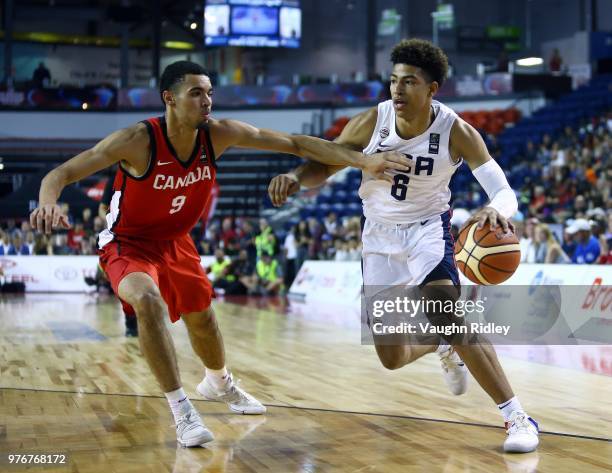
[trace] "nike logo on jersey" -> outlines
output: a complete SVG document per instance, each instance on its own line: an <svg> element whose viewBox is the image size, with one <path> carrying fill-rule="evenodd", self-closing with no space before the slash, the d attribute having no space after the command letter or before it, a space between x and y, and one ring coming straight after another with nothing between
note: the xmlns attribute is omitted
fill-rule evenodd
<svg viewBox="0 0 612 473"><path fill-rule="evenodd" d="M162 166L170 164L172 164L172 161L168 162L166 162L158 161L157 164L158 166Z"/></svg>

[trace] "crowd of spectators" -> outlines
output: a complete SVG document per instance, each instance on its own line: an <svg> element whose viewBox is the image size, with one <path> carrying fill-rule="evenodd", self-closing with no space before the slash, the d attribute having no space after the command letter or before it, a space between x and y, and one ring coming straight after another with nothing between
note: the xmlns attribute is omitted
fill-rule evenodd
<svg viewBox="0 0 612 473"><path fill-rule="evenodd" d="M562 135L554 140L548 135L544 135L541 143L537 145L531 142L527 142L525 154L511 169L511 173L525 176L523 185L518 188L521 212L547 223L563 223L569 219L589 217L594 209L601 209L604 215L608 207L612 208L612 164L609 159L612 148L612 112L607 115L595 118L576 130L566 127Z"/></svg>
<svg viewBox="0 0 612 473"><path fill-rule="evenodd" d="M98 233L105 227L105 220L99 216L92 217L92 210L86 207L78 219L71 215L67 204L62 204L63 211L70 216L70 221L74 223L71 228L65 231L55 231L49 235L33 231L28 220L24 220L20 222L10 219L0 225L0 255L91 255L96 254L96 241Z"/></svg>
<svg viewBox="0 0 612 473"><path fill-rule="evenodd" d="M527 143L525 154L510 170L510 174L523 176L522 186L514 186L517 191L520 211L518 231L522 233L523 261L530 263L612 263L612 162L610 158L612 150L612 112L584 122L577 130L567 126L559 138L553 139L548 135L544 135L541 144Z"/></svg>
<svg viewBox="0 0 612 473"><path fill-rule="evenodd" d="M195 234L193 239L199 242L199 249L202 254L215 254L215 261L210 267L210 275L215 287L231 294L280 294L289 287L302 264L307 259L316 260L359 261L361 257L360 230L359 216L341 220L332 212L321 222L312 217L290 227L288 231L275 232L265 219L260 219L256 225L251 220L239 218L233 219L228 217L220 221L213 221L199 240Z"/></svg>

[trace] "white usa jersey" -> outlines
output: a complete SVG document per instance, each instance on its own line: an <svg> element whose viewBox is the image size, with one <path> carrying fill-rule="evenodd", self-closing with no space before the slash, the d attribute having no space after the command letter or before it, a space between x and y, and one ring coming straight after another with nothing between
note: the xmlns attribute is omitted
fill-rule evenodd
<svg viewBox="0 0 612 473"><path fill-rule="evenodd" d="M368 219L388 224L402 224L423 221L448 211L451 194L449 187L450 180L462 161L454 163L449 150L450 131L458 115L453 110L437 101L432 101L435 117L429 128L422 134L407 140L398 136L396 128L396 116L392 99L378 104L378 114L376 126L368 146L363 150L364 154L371 154L387 151L397 151L411 157L413 163L409 172L392 171L394 183L376 179L364 172L359 194L363 204L364 216Z"/></svg>

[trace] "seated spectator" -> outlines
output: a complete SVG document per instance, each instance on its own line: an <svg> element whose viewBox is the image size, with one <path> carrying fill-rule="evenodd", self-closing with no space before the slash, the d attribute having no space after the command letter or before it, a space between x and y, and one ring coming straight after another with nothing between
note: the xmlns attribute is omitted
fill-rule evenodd
<svg viewBox="0 0 612 473"><path fill-rule="evenodd" d="M211 222L205 229L204 234L201 240L198 245L199 249L199 253L203 255L208 255L213 254L216 247L216 245L219 240L219 236L220 228L216 222Z"/></svg>
<svg viewBox="0 0 612 473"><path fill-rule="evenodd" d="M90 208L84 208L82 214L82 223L83 227L86 232L90 232L93 231L94 221L93 223L92 216L92 212Z"/></svg>
<svg viewBox="0 0 612 473"><path fill-rule="evenodd" d="M609 249L607 234L606 230L607 226L607 222L603 219L601 215L595 213L595 209L593 209L588 212L588 215L595 217L590 221L591 225L591 229L593 237L597 239L600 249L600 256L598 259L597 263L606 263ZM596 210L602 210L601 208Z"/></svg>
<svg viewBox="0 0 612 473"><path fill-rule="evenodd" d="M563 148L571 148L578 144L578 138L576 133L571 126L568 125L564 127L564 131L559 140L560 146Z"/></svg>
<svg viewBox="0 0 612 473"><path fill-rule="evenodd" d="M64 232L59 232L52 236L53 243L52 248L52 255L68 255L73 254L70 248L67 243L67 234Z"/></svg>
<svg viewBox="0 0 612 473"><path fill-rule="evenodd" d="M235 277L236 279L235 283L229 287L227 293L232 294L247 294L247 287L244 283L245 279L253 275L255 269L246 249L242 249L237 256L230 267L229 273Z"/></svg>
<svg viewBox="0 0 612 473"><path fill-rule="evenodd" d="M228 272L226 279L228 283L225 288L225 293L229 295L246 295L249 291L249 286L253 280L255 268L250 259L246 250L242 249L237 257L233 260ZM257 280L255 277L255 285L257 284Z"/></svg>
<svg viewBox="0 0 612 473"><path fill-rule="evenodd" d="M30 231L32 230L32 229L28 221L25 220L21 222L21 226L20 226L22 234L25 235Z"/></svg>
<svg viewBox="0 0 612 473"><path fill-rule="evenodd" d="M558 264L569 263L572 261L570 259L565 253L556 239L553 233L546 224L540 224L536 231L538 242L538 246L536 252L536 263Z"/></svg>
<svg viewBox="0 0 612 473"><path fill-rule="evenodd" d="M325 232L333 237L337 234L339 225L338 221L337 216L334 212L331 212L325 217L324 222Z"/></svg>
<svg viewBox="0 0 612 473"><path fill-rule="evenodd" d="M552 146L551 150L550 159L551 159L549 164L554 168L557 167L561 167L566 165L566 153L564 149L560 147L559 143L555 141Z"/></svg>
<svg viewBox="0 0 612 473"><path fill-rule="evenodd" d="M334 261L349 261L349 250L348 243L342 240L337 239L335 243L335 254Z"/></svg>
<svg viewBox="0 0 612 473"><path fill-rule="evenodd" d="M262 218L259 223L260 229L260 233L256 236L255 241L256 250L258 258L261 258L263 254L273 255L276 254L276 237L272 229L272 228L266 220Z"/></svg>
<svg viewBox="0 0 612 473"><path fill-rule="evenodd" d="M329 260L333 259L335 252L334 244L333 243L333 239L331 235L326 233L322 235L321 239L321 243L317 257L317 259L322 260Z"/></svg>
<svg viewBox="0 0 612 473"><path fill-rule="evenodd" d="M73 223L75 220L72 214L71 215L70 207L68 203L64 203L58 202L58 204L63 214L67 216L70 223Z"/></svg>
<svg viewBox="0 0 612 473"><path fill-rule="evenodd" d="M601 252L600 246L598 240L591 234L591 225L588 220L579 218L574 221L567 229L568 234L573 235L576 246L572 258L572 262L576 264L591 264L596 262Z"/></svg>
<svg viewBox="0 0 612 473"><path fill-rule="evenodd" d="M361 261L362 253L360 244L358 240L354 238L350 238L348 241L348 261Z"/></svg>
<svg viewBox="0 0 612 473"><path fill-rule="evenodd" d="M99 216L96 216L93 220L93 233L96 235L103 231L106 225L105 219Z"/></svg>
<svg viewBox="0 0 612 473"><path fill-rule="evenodd" d="M612 264L612 211L608 212L607 226L607 230L603 235L601 247L602 251L601 250L600 264Z"/></svg>
<svg viewBox="0 0 612 473"><path fill-rule="evenodd" d="M31 255L35 253L33 252L35 239L34 232L30 230L25 233L26 237L25 238L25 243L28 247L30 256Z"/></svg>
<svg viewBox="0 0 612 473"><path fill-rule="evenodd" d="M7 255L10 243L10 240L7 233L4 230L0 229L0 256L3 255Z"/></svg>
<svg viewBox="0 0 612 473"><path fill-rule="evenodd" d="M229 267L231 262L229 258L226 258L225 254L223 250L219 248L215 252L215 261L208 267L206 271L210 276L211 281L213 282L213 286L215 286L215 281L223 279L227 275Z"/></svg>
<svg viewBox="0 0 612 473"><path fill-rule="evenodd" d="M278 261L265 251L256 265L255 274L249 278L241 278L241 280L247 287L250 293L254 294L271 295L278 295L283 289L283 279Z"/></svg>
<svg viewBox="0 0 612 473"><path fill-rule="evenodd" d="M574 235L569 233L568 230L569 227L574 220L568 220L568 227L565 228L563 234L563 241L561 245L564 252L572 261L576 247L576 243L574 240Z"/></svg>
<svg viewBox="0 0 612 473"><path fill-rule="evenodd" d="M534 194L529 207L529 213L539 218L541 218L543 215L544 208L546 204L546 199L545 190L543 186L537 185L534 190Z"/></svg>
<svg viewBox="0 0 612 473"><path fill-rule="evenodd" d="M319 252L319 248L321 244L321 238L324 232L323 230L324 228L322 224L318 220L313 217L307 219L307 224L311 235L310 244L309 248L308 255L310 259L317 259Z"/></svg>
<svg viewBox="0 0 612 473"><path fill-rule="evenodd" d="M519 241L521 252L521 262L530 263L535 263L536 257L535 235L535 231L536 225L540 222L535 218L531 218L526 221L524 235Z"/></svg>
<svg viewBox="0 0 612 473"><path fill-rule="evenodd" d="M13 232L18 229L16 223L17 222L13 219L8 219L6 223L6 226L5 231L7 235L12 236Z"/></svg>
<svg viewBox="0 0 612 473"><path fill-rule="evenodd" d="M81 248L82 242L86 236L83 224L78 223L68 230L67 239L67 244L70 249L72 254L81 254Z"/></svg>
<svg viewBox="0 0 612 473"><path fill-rule="evenodd" d="M213 285L216 289L220 289L224 294L231 295L247 295L249 280L253 273L253 268L249 260L247 251L243 248L229 264L225 265L222 273L215 277Z"/></svg>
<svg viewBox="0 0 612 473"><path fill-rule="evenodd" d="M80 247L78 250L78 254L83 255L95 255L97 251L97 237L92 235L86 235L81 241Z"/></svg>
<svg viewBox="0 0 612 473"><path fill-rule="evenodd" d="M220 240L223 249L225 253L230 256L238 254L239 249L239 236L234 227L234 223L231 217L226 217L222 222Z"/></svg>
<svg viewBox="0 0 612 473"><path fill-rule="evenodd" d="M537 158L538 154L534 144L530 139L527 143L526 147L525 156L526 160L530 162L537 162Z"/></svg>
<svg viewBox="0 0 612 473"><path fill-rule="evenodd" d="M297 248L296 274L300 268L303 263L309 256L309 249L312 243L312 236L310 230L306 221L300 221L297 226L295 232L295 236Z"/></svg>
<svg viewBox="0 0 612 473"><path fill-rule="evenodd" d="M345 230L344 234L345 238L354 238L361 239L361 222L360 217L356 216L350 218L346 221Z"/></svg>
<svg viewBox="0 0 612 473"><path fill-rule="evenodd" d="M253 266L255 264L257 257L257 252L256 248L255 241L257 234L255 230L254 226L249 220L244 220L242 224L239 243L241 249L246 249L249 260Z"/></svg>
<svg viewBox="0 0 612 473"><path fill-rule="evenodd" d="M11 240L11 244L9 245L7 255L14 255L12 256L21 255L29 255L31 254L28 246L23 240L21 232L17 230L13 232L13 235Z"/></svg>

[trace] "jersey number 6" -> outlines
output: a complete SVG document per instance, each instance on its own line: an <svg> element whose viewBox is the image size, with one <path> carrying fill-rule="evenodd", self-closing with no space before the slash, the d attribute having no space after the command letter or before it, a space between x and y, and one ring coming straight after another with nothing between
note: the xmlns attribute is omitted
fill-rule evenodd
<svg viewBox="0 0 612 473"><path fill-rule="evenodd" d="M179 195L173 199L171 203L172 207L169 213L172 214L179 212L182 208L183 207L186 200L186 196L184 195Z"/></svg>
<svg viewBox="0 0 612 473"><path fill-rule="evenodd" d="M408 175L402 174L396 174L394 177L394 183L391 188L391 196L397 200L402 201L406 199L407 191L407 187L410 179Z"/></svg>

